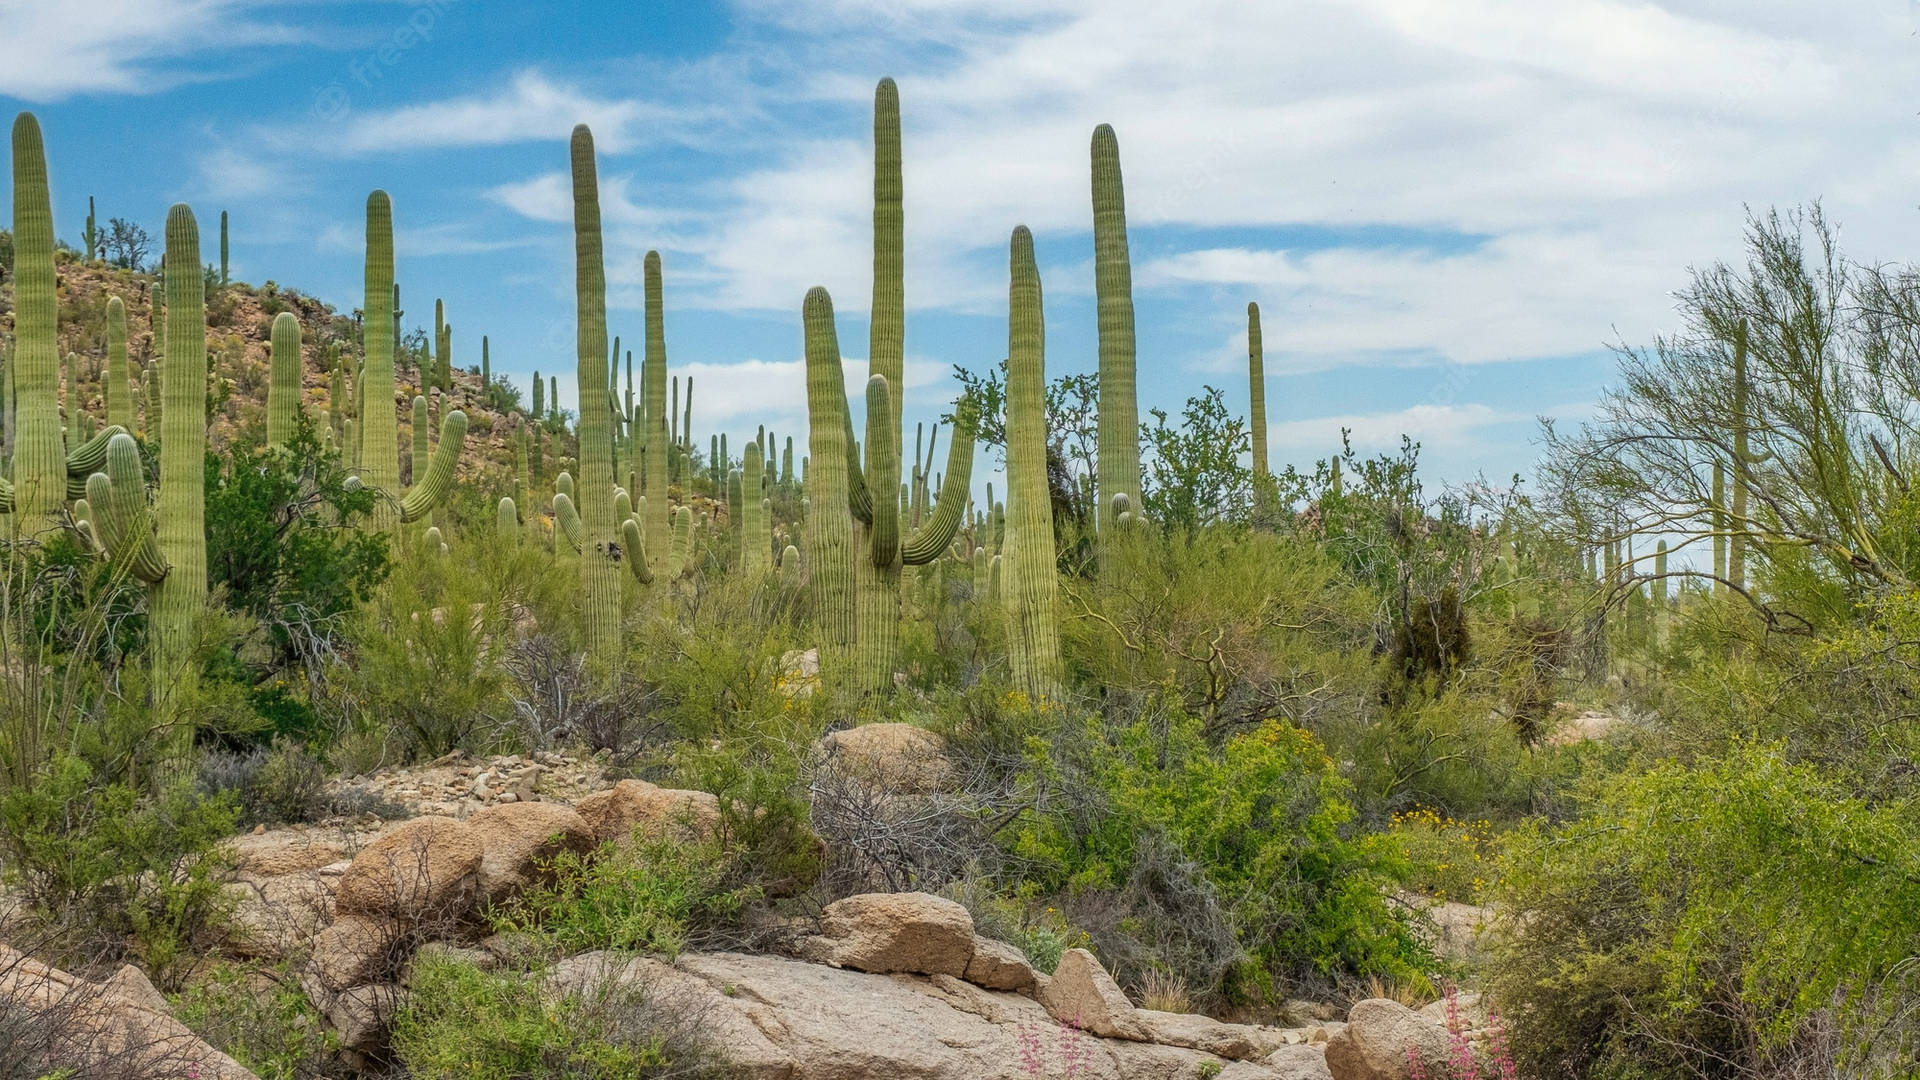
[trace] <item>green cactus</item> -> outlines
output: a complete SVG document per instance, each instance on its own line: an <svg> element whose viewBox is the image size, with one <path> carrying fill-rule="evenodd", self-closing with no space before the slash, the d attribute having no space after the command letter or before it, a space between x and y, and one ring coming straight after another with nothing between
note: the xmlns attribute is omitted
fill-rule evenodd
<svg viewBox="0 0 1920 1080"><path fill-rule="evenodd" d="M117 295L109 298L107 305L107 346L106 369L103 377L105 404L108 423L131 430L135 425L127 347L125 305Z"/></svg>
<svg viewBox="0 0 1920 1080"><path fill-rule="evenodd" d="M1771 460L1772 454L1752 451L1750 443L1752 424L1750 401L1751 393L1748 371L1748 328L1743 320L1736 329L1733 358L1733 424L1730 505L1730 521L1726 575L1736 588L1746 587L1747 536L1753 529L1748 515L1748 495L1754 468Z"/></svg>
<svg viewBox="0 0 1920 1080"><path fill-rule="evenodd" d="M781 488L790 489L794 486L794 468L793 437L789 435L786 439L782 455L780 479Z"/></svg>
<svg viewBox="0 0 1920 1080"><path fill-rule="evenodd" d="M292 312L279 312L271 324L270 351L270 378L267 415L267 441L270 446L284 446L293 434L300 409L302 389L301 330L298 318Z"/></svg>
<svg viewBox="0 0 1920 1080"><path fill-rule="evenodd" d="M222 210L220 218L220 260L219 283L223 288L230 283L229 264L229 248L228 211Z"/></svg>
<svg viewBox="0 0 1920 1080"><path fill-rule="evenodd" d="M149 615L157 712L165 716L167 702L194 683L193 630L207 596L204 490L206 435L204 416L207 370L204 329L205 276L201 269L197 225L189 207L176 203L167 216L165 285L170 313L164 393L166 400L160 452L160 484L157 510L148 509L138 446L123 430L109 435L103 469L87 478L86 490L102 545L149 586Z"/></svg>
<svg viewBox="0 0 1920 1080"><path fill-rule="evenodd" d="M763 500L755 497L761 485L762 457L760 445L756 442L749 442L743 452L741 516L741 568L747 575L762 575L770 570L771 552L770 543L761 543L763 529L767 526Z"/></svg>
<svg viewBox="0 0 1920 1080"><path fill-rule="evenodd" d="M608 667L618 659L620 637L620 590L613 556L617 523L613 520L615 479L608 408L606 299L596 162L592 135L585 124L574 127L570 146L575 235L579 413L579 502L582 603L589 657Z"/></svg>
<svg viewBox="0 0 1920 1080"><path fill-rule="evenodd" d="M1268 456L1263 347L1258 304L1250 301L1247 308L1251 423L1252 475L1256 508L1264 516L1272 511L1271 503L1275 494Z"/></svg>
<svg viewBox="0 0 1920 1080"><path fill-rule="evenodd" d="M640 433L640 445L646 448L644 491L655 498L643 524L643 533L649 550L658 558L664 556L668 541L667 464L667 360L664 333L663 291L661 260L657 251L648 251L643 260L645 320L645 348L643 364L641 409L645 430Z"/></svg>
<svg viewBox="0 0 1920 1080"><path fill-rule="evenodd" d="M94 196L90 195L88 200L89 208L85 226L82 235L83 241L86 251L86 261L92 263L98 259L102 248L103 234L97 225Z"/></svg>
<svg viewBox="0 0 1920 1080"><path fill-rule="evenodd" d="M549 375L548 380L548 390L549 412L550 418L556 421L560 420L560 413L559 396L557 386L557 375Z"/></svg>
<svg viewBox="0 0 1920 1080"><path fill-rule="evenodd" d="M343 448L347 445L346 436L350 405L347 396L346 372L344 362L335 355L329 377L329 398L328 421L336 443Z"/></svg>
<svg viewBox="0 0 1920 1080"><path fill-rule="evenodd" d="M492 384L490 364L490 347L488 335L483 335L482 340L481 387L484 400Z"/></svg>
<svg viewBox="0 0 1920 1080"><path fill-rule="evenodd" d="M786 545L783 550L779 565L779 572L781 588L790 598L801 590L806 585L806 572L797 548L792 545Z"/></svg>
<svg viewBox="0 0 1920 1080"><path fill-rule="evenodd" d="M693 447L691 427L691 421L694 379L690 373L686 378L686 392L684 403L681 427L683 444L682 450L690 455Z"/></svg>
<svg viewBox="0 0 1920 1080"><path fill-rule="evenodd" d="M544 388L545 384L540 372L534 371L532 379L531 407L529 416L536 420L542 419L544 410Z"/></svg>
<svg viewBox="0 0 1920 1080"><path fill-rule="evenodd" d="M444 542L441 531L437 526L429 526L426 530L423 537L423 545L426 552L431 556L438 556L447 554L449 550L448 545Z"/></svg>
<svg viewBox="0 0 1920 1080"><path fill-rule="evenodd" d="M521 537L522 528L520 522L515 500L511 497L502 497L496 505L496 538L509 547L517 544Z"/></svg>
<svg viewBox="0 0 1920 1080"><path fill-rule="evenodd" d="M410 475L415 478L424 477L429 467L430 443L428 404L424 396L416 395L412 401L411 422L411 438L412 454Z"/></svg>
<svg viewBox="0 0 1920 1080"><path fill-rule="evenodd" d="M1099 364L1099 398L1096 505L1103 508L1097 526L1103 533L1107 524L1104 511L1115 493L1137 496L1140 490L1139 425L1137 409L1135 321L1123 185L1117 139L1111 126L1102 123L1093 133L1091 151Z"/></svg>
<svg viewBox="0 0 1920 1080"><path fill-rule="evenodd" d="M729 470L727 489L728 530L738 536L745 511L743 504L743 490L741 470Z"/></svg>
<svg viewBox="0 0 1920 1080"><path fill-rule="evenodd" d="M667 562L667 570L669 577L676 577L686 569L690 555L690 546L692 523L691 509L684 505L674 510Z"/></svg>
<svg viewBox="0 0 1920 1080"><path fill-rule="evenodd" d="M1053 529L1046 465L1044 346L1042 289L1030 232L1022 225L1013 231L1010 260L1010 333L1006 389L1007 473L1011 511L1008 524L1009 558L1005 586L1012 675L1016 684L1037 700L1059 696L1061 673L1056 609Z"/></svg>
<svg viewBox="0 0 1920 1080"><path fill-rule="evenodd" d="M53 229L48 178L40 127L33 114L24 112L17 116L12 133L14 202L15 348L13 353L15 429L11 477L16 532L31 535L47 527L63 508L67 487L66 455L58 403L57 303Z"/></svg>
<svg viewBox="0 0 1920 1080"><path fill-rule="evenodd" d="M840 354L831 300L825 289L816 286L807 293L803 306L807 375L810 454L824 463L814 468L811 480L818 505L805 521L811 575L813 608L820 635L822 673L838 677L850 662L857 639L854 582L855 553L852 515L836 512L850 503L849 444Z"/></svg>

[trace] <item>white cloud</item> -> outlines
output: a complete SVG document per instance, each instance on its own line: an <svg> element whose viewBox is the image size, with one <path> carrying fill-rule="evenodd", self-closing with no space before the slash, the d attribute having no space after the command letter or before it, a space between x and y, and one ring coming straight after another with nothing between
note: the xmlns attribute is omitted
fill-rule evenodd
<svg viewBox="0 0 1920 1080"><path fill-rule="evenodd" d="M345 114L323 140L302 137L298 145L348 156L390 151L501 145L529 141L547 141L563 146L576 124L585 123L592 129L597 151L620 152L631 148L660 126L679 127L687 119L681 111L630 99L597 97L572 85L556 82L535 69L515 73L506 86L491 94L469 96L360 114L346 105ZM353 86L344 81L339 84L350 98Z"/></svg>
<svg viewBox="0 0 1920 1080"><path fill-rule="evenodd" d="M157 93L180 83L214 77L203 61L191 74L177 62L220 50L302 41L307 35L292 26L259 20L253 10L282 6L255 0L10 0L0 4L0 40L6 43L7 61L0 65L0 93L36 102L51 102L86 93Z"/></svg>
<svg viewBox="0 0 1920 1080"><path fill-rule="evenodd" d="M1269 424L1269 446L1276 455L1285 450L1300 450L1319 455L1331 454L1339 448L1342 429L1349 430L1355 451L1366 452L1392 448L1406 434L1427 449L1458 450L1471 445L1481 430L1494 425L1533 420L1530 414L1503 412L1481 403L1459 404L1421 404L1394 411L1337 415Z"/></svg>

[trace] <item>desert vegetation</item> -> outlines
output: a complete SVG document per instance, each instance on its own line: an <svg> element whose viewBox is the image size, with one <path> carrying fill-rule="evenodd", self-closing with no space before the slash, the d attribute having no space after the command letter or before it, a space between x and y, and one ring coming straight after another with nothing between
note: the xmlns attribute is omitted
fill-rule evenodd
<svg viewBox="0 0 1920 1080"><path fill-rule="evenodd" d="M12 127L13 219L4 239L4 535L0 579L0 1078L907 1076L878 1049L933 1013L807 1044L769 980L894 976L972 1002L976 1058L927 1060L913 1075L1654 1078L1912 1077L1920 1050L1920 493L1920 269L1850 262L1818 206L1754 214L1744 262L1694 270L1671 337L1620 344L1618 385L1580 430L1547 429L1534 477L1434 486L1411 440L1393 454L1270 462L1258 298L1248 298L1250 418L1198 385L1179 412L1140 410L1120 139L1103 124L1089 143L1098 370L1065 374L1045 356L1043 271L1029 230L1009 223L1006 357L957 374L943 422L908 446L903 414L907 284L899 94L882 80L873 107L873 296L864 402L849 402L832 296L823 286L793 300L806 366L807 432L694 432L693 386L668 364L663 260L646 255L640 363L611 335L593 134L571 133L578 401L536 372L524 401L479 334L463 366L442 304L430 332L404 330L392 200L367 196L364 297L346 314L282 284L232 280L224 212L213 262L195 208L174 205L158 241L124 218L57 240L39 122L23 112ZM1005 491L975 482L976 459L1005 466Z"/></svg>

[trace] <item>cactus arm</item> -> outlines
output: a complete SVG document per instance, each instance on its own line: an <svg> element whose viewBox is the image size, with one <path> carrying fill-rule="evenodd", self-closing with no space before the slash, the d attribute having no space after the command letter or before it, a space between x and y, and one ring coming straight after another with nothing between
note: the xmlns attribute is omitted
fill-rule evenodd
<svg viewBox="0 0 1920 1080"><path fill-rule="evenodd" d="M583 540L583 530L577 510L571 497L565 492L556 492L553 502L553 507L556 525L560 534L574 551L580 551Z"/></svg>
<svg viewBox="0 0 1920 1080"><path fill-rule="evenodd" d="M900 460L898 447L886 427L893 415L888 382L884 376L876 374L869 378L867 385L867 447L873 482L877 490L890 490L899 483ZM900 547L900 520L892 499L880 499L873 505L870 531L870 557L874 566L886 566L894 562Z"/></svg>
<svg viewBox="0 0 1920 1080"><path fill-rule="evenodd" d="M104 463L104 471L95 473L87 480L87 494L96 541L116 560L123 560L135 578L149 584L157 583L166 577L171 567L155 545L152 514L148 504L139 450L132 438L124 433L117 437Z"/></svg>
<svg viewBox="0 0 1920 1080"><path fill-rule="evenodd" d="M975 407L970 399L963 399L957 408L954 428L950 434L949 456L946 477L953 483L942 483L934 508L920 525L901 544L901 558L904 565L916 566L928 564L951 544L964 518L974 456Z"/></svg>
<svg viewBox="0 0 1920 1080"><path fill-rule="evenodd" d="M496 535L498 539L510 545L519 541L520 527L516 505L512 497L504 497L499 500L496 511Z"/></svg>
<svg viewBox="0 0 1920 1080"><path fill-rule="evenodd" d="M654 579L653 573L647 564L647 554L643 536L638 524L630 517L620 520L621 535L624 547L624 560L634 577L641 585L651 584Z"/></svg>
<svg viewBox="0 0 1920 1080"><path fill-rule="evenodd" d="M422 481L430 465L430 423L428 401L423 395L415 395L411 404L410 438L411 442L411 476L415 485Z"/></svg>
<svg viewBox="0 0 1920 1080"><path fill-rule="evenodd" d="M418 480L400 501L400 521L407 522L419 520L438 506L452 487L456 466L468 424L466 415L461 410L452 410L442 421L440 439L425 477Z"/></svg>

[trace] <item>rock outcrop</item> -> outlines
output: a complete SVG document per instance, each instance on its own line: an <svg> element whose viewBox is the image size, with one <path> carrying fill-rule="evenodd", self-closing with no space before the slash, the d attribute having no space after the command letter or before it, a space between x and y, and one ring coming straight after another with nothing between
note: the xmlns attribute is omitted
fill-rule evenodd
<svg viewBox="0 0 1920 1080"><path fill-rule="evenodd" d="M596 847L595 834L584 818L570 806L545 802L513 802L495 805L471 817L466 824L479 841L483 853L478 872L478 902L483 905L503 902L537 881L542 864L563 852L584 853Z"/></svg>
<svg viewBox="0 0 1920 1080"><path fill-rule="evenodd" d="M1335 1080L1408 1080L1410 1075L1409 1054L1417 1055L1426 1066L1427 1076L1443 1075L1449 1042L1444 1028L1434 1020L1390 999L1366 999L1352 1006L1345 1028L1331 1037L1325 1049L1325 1063Z"/></svg>
<svg viewBox="0 0 1920 1080"><path fill-rule="evenodd" d="M338 884L334 905L338 914L384 916L413 921L459 918L475 900L480 867L485 851L481 837L467 824L444 818L422 818L404 823L382 835L356 856Z"/></svg>
<svg viewBox="0 0 1920 1080"><path fill-rule="evenodd" d="M966 909L953 901L925 893L861 894L828 905L821 916L820 935L801 940L799 954L809 961L878 974L899 973L943 974L958 977L965 974L975 954L975 937L972 919Z"/></svg>
<svg viewBox="0 0 1920 1080"><path fill-rule="evenodd" d="M718 798L707 792L661 788L642 780L626 779L605 790L593 793L579 800L575 808L591 830L597 842L625 842L636 827L643 827L651 834L677 836L683 838L707 836L719 823Z"/></svg>
<svg viewBox="0 0 1920 1080"><path fill-rule="evenodd" d="M830 733L820 741L823 754L854 777L877 786L894 795L927 795L951 789L955 779L954 768L948 757L946 741L935 733L908 723L886 722L867 724Z"/></svg>

